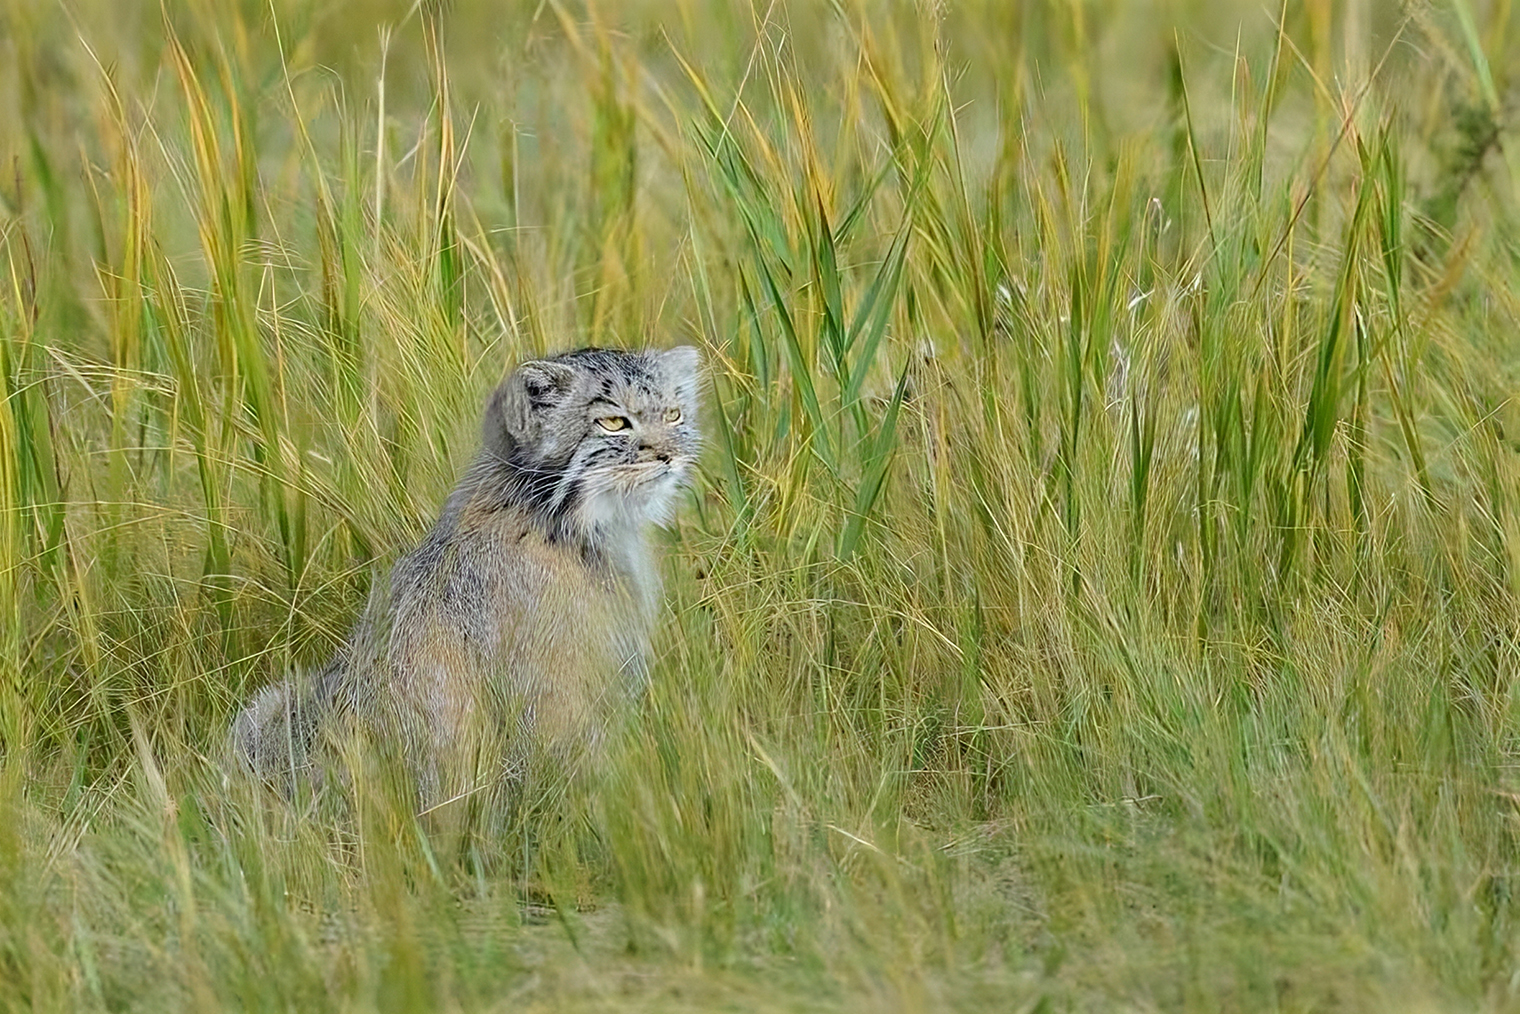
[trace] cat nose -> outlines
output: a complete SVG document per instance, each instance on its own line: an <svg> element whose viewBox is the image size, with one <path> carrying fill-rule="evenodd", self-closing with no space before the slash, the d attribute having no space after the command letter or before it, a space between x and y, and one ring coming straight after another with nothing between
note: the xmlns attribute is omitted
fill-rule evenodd
<svg viewBox="0 0 1520 1014"><path fill-rule="evenodd" d="M640 448L640 459L646 461L656 460L667 464L671 461L672 453L668 447L649 444L643 444Z"/></svg>

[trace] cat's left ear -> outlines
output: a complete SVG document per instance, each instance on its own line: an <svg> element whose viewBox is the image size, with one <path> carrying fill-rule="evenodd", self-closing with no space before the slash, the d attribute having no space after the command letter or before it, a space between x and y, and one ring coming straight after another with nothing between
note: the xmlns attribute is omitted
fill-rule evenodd
<svg viewBox="0 0 1520 1014"><path fill-rule="evenodd" d="M703 358L700 349L694 346L678 346L659 353L661 364L672 379L697 381L700 377Z"/></svg>
<svg viewBox="0 0 1520 1014"><path fill-rule="evenodd" d="M703 354L696 346L678 346L658 353L658 359L664 373L681 394L683 399L695 406L702 381Z"/></svg>

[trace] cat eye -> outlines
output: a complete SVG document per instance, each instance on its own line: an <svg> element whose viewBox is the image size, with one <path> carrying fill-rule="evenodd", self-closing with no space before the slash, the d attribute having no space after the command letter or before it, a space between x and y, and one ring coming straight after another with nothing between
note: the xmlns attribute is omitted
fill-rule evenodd
<svg viewBox="0 0 1520 1014"><path fill-rule="evenodd" d="M664 417L665 422L670 424L679 423L682 418L682 410L678 407L673 407L666 410Z"/></svg>
<svg viewBox="0 0 1520 1014"><path fill-rule="evenodd" d="M631 425L630 421L626 417L618 416L607 416L596 419L597 424L603 429L608 432L617 432L629 429Z"/></svg>

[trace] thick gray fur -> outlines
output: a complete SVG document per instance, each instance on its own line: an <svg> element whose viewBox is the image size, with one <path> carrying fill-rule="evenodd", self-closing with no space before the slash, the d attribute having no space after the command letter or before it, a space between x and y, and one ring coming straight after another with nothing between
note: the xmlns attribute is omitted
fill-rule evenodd
<svg viewBox="0 0 1520 1014"><path fill-rule="evenodd" d="M481 450L445 503L437 522L418 547L401 558L334 659L307 680L290 679L259 693L236 719L230 734L233 751L248 768L264 778L283 783L310 770L317 748L356 726L400 752L418 779L424 807L440 806L508 773L531 749L570 753L594 742L617 705L642 685L660 594L659 568L646 539L649 525L666 523L693 469L700 439L697 424L701 358L696 348L663 351L633 352L588 348L521 364L492 395L485 410Z"/></svg>

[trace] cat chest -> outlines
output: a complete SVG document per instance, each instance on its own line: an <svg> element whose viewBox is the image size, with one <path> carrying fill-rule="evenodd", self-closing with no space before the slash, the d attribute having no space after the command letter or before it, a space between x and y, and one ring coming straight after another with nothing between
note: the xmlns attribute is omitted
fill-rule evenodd
<svg viewBox="0 0 1520 1014"><path fill-rule="evenodd" d="M621 666L630 650L642 644L647 635L647 618L638 590L614 576L594 571L561 547L523 540L485 539L475 552L462 552L444 566L438 602L446 625L455 628L481 661L510 670L538 669L566 672L597 672Z"/></svg>

